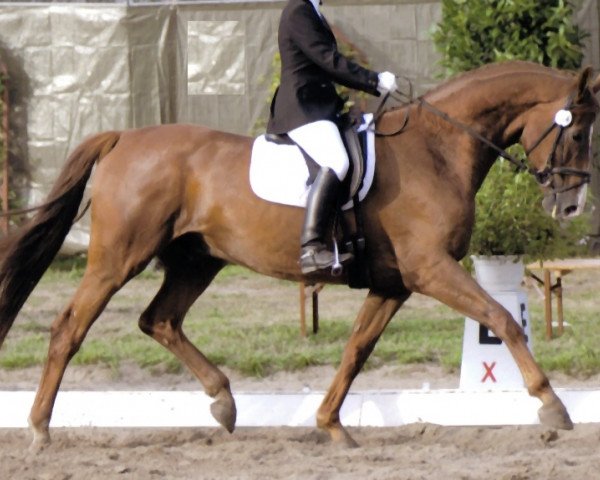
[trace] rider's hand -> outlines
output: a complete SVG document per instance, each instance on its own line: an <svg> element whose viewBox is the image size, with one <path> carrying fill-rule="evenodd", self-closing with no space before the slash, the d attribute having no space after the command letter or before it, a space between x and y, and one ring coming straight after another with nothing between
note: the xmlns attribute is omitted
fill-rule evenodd
<svg viewBox="0 0 600 480"><path fill-rule="evenodd" d="M396 76L390 72L386 71L378 74L378 91L383 94L397 90L398 86L396 82Z"/></svg>

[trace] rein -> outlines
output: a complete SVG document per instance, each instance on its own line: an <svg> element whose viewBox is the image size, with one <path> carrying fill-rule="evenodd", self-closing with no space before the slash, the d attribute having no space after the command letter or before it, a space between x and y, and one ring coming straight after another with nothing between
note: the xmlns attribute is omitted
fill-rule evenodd
<svg viewBox="0 0 600 480"><path fill-rule="evenodd" d="M525 153L527 157L543 142L554 129L559 128L551 151L546 162L546 166L541 172L528 165L525 160L520 160L484 136L472 127L453 118L428 102L421 96L416 99L419 105L441 118L448 123L462 130L494 150L501 157L514 164L518 172L526 172L532 175L540 185L551 188L554 195L578 188L590 182L591 175L588 171L567 167L555 167L556 151L565 129L572 123L572 117L567 124L559 124L555 119ZM401 102L404 106L408 107L416 102L412 96L412 83L408 80L410 88L409 94L400 93L399 98L395 97L389 91L382 99L373 117L372 124L376 124L384 113L384 105L390 97ZM560 175L581 177L581 182L568 187L557 188L553 186L553 175ZM388 137L395 136L403 132L408 123L410 108L407 108L405 117L399 129L388 133L375 130L376 136ZM570 109L574 100L571 94L565 106L560 112L567 112L570 116Z"/></svg>

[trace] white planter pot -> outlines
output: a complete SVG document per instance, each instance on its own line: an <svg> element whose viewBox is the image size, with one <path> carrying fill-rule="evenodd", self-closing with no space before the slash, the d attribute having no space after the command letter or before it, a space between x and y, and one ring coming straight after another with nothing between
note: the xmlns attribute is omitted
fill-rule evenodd
<svg viewBox="0 0 600 480"><path fill-rule="evenodd" d="M493 292L512 291L517 291L521 289L521 285L524 275L524 265L521 258L517 256L472 256L477 282L487 291Z"/></svg>

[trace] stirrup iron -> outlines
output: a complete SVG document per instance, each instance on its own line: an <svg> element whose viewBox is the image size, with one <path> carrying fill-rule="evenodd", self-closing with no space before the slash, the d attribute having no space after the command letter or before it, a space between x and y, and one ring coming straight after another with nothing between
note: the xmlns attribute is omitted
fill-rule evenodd
<svg viewBox="0 0 600 480"><path fill-rule="evenodd" d="M337 241L333 240L333 245L334 251L333 249L334 257L334 262L331 268L331 272L332 276L337 277L339 277L343 272L343 266L341 262L340 261L339 251Z"/></svg>

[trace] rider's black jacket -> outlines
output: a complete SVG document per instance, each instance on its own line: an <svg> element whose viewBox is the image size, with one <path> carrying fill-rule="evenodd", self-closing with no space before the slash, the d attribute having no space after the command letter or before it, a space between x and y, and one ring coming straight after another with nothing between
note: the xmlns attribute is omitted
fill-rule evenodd
<svg viewBox="0 0 600 480"><path fill-rule="evenodd" d="M343 56L337 49L336 39L325 19L319 16L309 0L289 0L283 11L279 25L278 40L281 59L281 80L271 104L270 117L266 132L280 134L318 120L329 119L333 120L343 105L343 99L336 93L334 82L355 89L360 90L379 96L377 89L378 81L377 73L362 67Z"/></svg>

